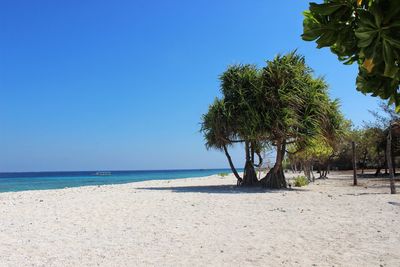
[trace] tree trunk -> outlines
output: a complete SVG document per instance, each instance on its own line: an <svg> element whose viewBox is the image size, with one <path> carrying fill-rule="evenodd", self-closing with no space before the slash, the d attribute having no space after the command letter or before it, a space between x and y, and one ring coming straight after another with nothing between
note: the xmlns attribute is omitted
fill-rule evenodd
<svg viewBox="0 0 400 267"><path fill-rule="evenodd" d="M318 178L322 178L323 176L323 171L321 169L321 164L318 164L318 170L320 177Z"/></svg>
<svg viewBox="0 0 400 267"><path fill-rule="evenodd" d="M381 166L378 166L378 167L375 173L375 177L377 177L381 172Z"/></svg>
<svg viewBox="0 0 400 267"><path fill-rule="evenodd" d="M257 175L252 162L253 155L252 150L250 147L249 141L248 143L246 140L245 144L246 156L246 161L244 171L243 181L242 181L241 185L248 186L257 185L259 182L257 178Z"/></svg>
<svg viewBox="0 0 400 267"><path fill-rule="evenodd" d="M388 174L388 170L387 163L388 165L387 154L387 145L386 143L385 154L385 164L384 162L385 166L385 174L387 175Z"/></svg>
<svg viewBox="0 0 400 267"><path fill-rule="evenodd" d="M228 160L230 166L233 173L237 179L237 184L240 185L243 181L243 180L239 175L233 163L229 153L228 154L228 150L226 146L224 145L223 149L224 149L225 154Z"/></svg>
<svg viewBox="0 0 400 267"><path fill-rule="evenodd" d="M258 165L253 164L254 167L258 167L258 178L260 181L261 177L262 167L263 163L263 159L260 153L258 152L256 152L259 162L258 160Z"/></svg>
<svg viewBox="0 0 400 267"><path fill-rule="evenodd" d="M352 141L352 153L353 159L352 157L353 165L353 185L356 186L357 184L357 177L356 160L356 156L355 143L356 142Z"/></svg>
<svg viewBox="0 0 400 267"><path fill-rule="evenodd" d="M312 182L311 171L311 162L307 161L306 161L301 165L303 165L303 169L305 177L307 178L309 182Z"/></svg>
<svg viewBox="0 0 400 267"><path fill-rule="evenodd" d="M394 176L394 172L392 162L391 143L392 136L391 133L392 130L390 125L389 130L389 132L387 138L387 144L386 148L387 156L388 167L390 174L390 184L391 194L396 194L395 182L394 181L395 177Z"/></svg>
<svg viewBox="0 0 400 267"><path fill-rule="evenodd" d="M250 145L251 145L250 150L251 154L250 152L251 157L251 161L253 164L254 166L255 160L255 151L253 142L251 142Z"/></svg>
<svg viewBox="0 0 400 267"><path fill-rule="evenodd" d="M313 165L311 165L311 170L312 182L314 183L315 182L315 178L314 174Z"/></svg>
<svg viewBox="0 0 400 267"><path fill-rule="evenodd" d="M394 153L392 151L391 149L391 154L392 162L391 160L394 177L396 174L395 158Z"/></svg>
<svg viewBox="0 0 400 267"><path fill-rule="evenodd" d="M286 146L285 140L277 143L277 150L276 161L273 167L262 180L262 184L264 187L276 189L287 188L287 186L283 170L282 164L284 157Z"/></svg>
<svg viewBox="0 0 400 267"><path fill-rule="evenodd" d="M363 155L362 162L362 169L361 174L364 175L364 170L366 167L366 163L368 154L365 150Z"/></svg>
<svg viewBox="0 0 400 267"><path fill-rule="evenodd" d="M250 162L252 161L246 161L245 167L244 170L244 174L243 181L241 185L248 186L258 185L259 183L256 172L252 163Z"/></svg>

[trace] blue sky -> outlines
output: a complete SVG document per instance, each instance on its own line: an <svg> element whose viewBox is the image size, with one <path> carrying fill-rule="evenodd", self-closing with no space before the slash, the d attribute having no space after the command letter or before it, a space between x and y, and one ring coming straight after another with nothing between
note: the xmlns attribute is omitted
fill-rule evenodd
<svg viewBox="0 0 400 267"><path fill-rule="evenodd" d="M308 63L318 75L323 75L329 83L331 96L342 100L342 112L357 125L372 119L367 110L377 108L377 99L363 95L355 90L356 66L343 66L328 49L317 50L315 44L302 41L302 11L308 7L308 1L192 1L75 1L29 1L0 1L0 171L82 170L208 168L228 166L223 153L205 150L199 128L201 115L207 111L208 106L219 93L218 75L231 63L253 63L261 66L275 55L296 49L306 57ZM242 161L242 149L235 149L232 153L239 167Z"/></svg>

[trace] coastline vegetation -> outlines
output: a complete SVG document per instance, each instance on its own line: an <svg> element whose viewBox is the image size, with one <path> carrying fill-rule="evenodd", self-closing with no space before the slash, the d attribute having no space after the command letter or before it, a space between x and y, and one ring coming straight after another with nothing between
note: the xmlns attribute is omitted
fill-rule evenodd
<svg viewBox="0 0 400 267"><path fill-rule="evenodd" d="M377 113L373 114L382 125L366 125L361 129L353 129L351 121L345 119L340 110L339 100L329 98L328 86L323 78L314 77L312 69L306 65L304 57L295 51L267 61L263 68L248 64L230 65L220 77L220 88L222 97L216 98L202 118L201 128L207 149L216 149L224 152L238 184L242 186L260 185L269 188L287 188L282 162L287 158L293 171L297 170L298 164L304 172L307 182L314 181L313 167L317 166L321 178L327 178L332 162L348 164L356 161L363 171L372 161L377 167L377 175L381 168L395 168L391 162L400 150L396 145L390 145L387 136L392 136L392 123L400 124L396 112L400 111L400 97L398 92L400 83L400 23L400 6L396 0L325 0L321 4L310 3L310 9L304 12L303 33L303 40L317 42L318 48L327 47L345 64L357 63L360 68L356 82L358 91L389 100L389 105L381 104L384 110L391 117L385 122ZM240 176L229 153L229 148L236 145L243 145L245 152L244 174ZM272 149L276 151L275 163L262 179L257 178L256 167L260 170L263 164L263 152ZM348 143L358 144L351 150ZM388 156L386 151L393 151L393 155ZM396 139L400 134L395 132Z"/></svg>
<svg viewBox="0 0 400 267"><path fill-rule="evenodd" d="M319 77L314 77L312 69L306 65L304 57L294 51L285 55L278 55L273 59L266 62L266 66L260 69L253 65L231 65L220 77L222 97L217 99L211 104L207 113L203 115L201 129L208 149L216 149L224 152L239 185L246 186L260 185L269 188L286 188L287 186L283 170L283 162L286 153L298 153L317 140L323 140L323 145L329 147L341 134L342 125L345 121L340 111L338 100L331 100L328 94L328 86L324 79ZM263 163L262 152L272 148L276 150L275 164L261 180L257 178L255 169ZM245 162L244 173L241 177L235 167L229 152L229 147L243 143L245 151Z"/></svg>
<svg viewBox="0 0 400 267"><path fill-rule="evenodd" d="M336 55L346 66L357 62L358 68L358 74L356 80L356 89L365 94L370 94L374 97L378 96L382 99L388 100L388 106L394 105L394 112L400 112L400 26L400 6L398 0L325 0L319 4L311 2L308 10L304 12L303 31L302 38L306 41L315 41L318 48L329 47L332 53ZM394 178L395 174L395 157L399 154L398 141L400 134L400 120L391 120L386 129L365 127L364 138L354 136L355 140L359 139L360 145L365 147L361 152L364 169L368 156L377 157L378 164L390 170L391 193L395 194ZM366 141L370 140L371 136L380 142L368 145L378 147L373 155L365 149ZM355 141L352 140L353 152L354 185L356 185L356 166ZM384 150L384 161L380 156ZM380 167L377 169L376 176L380 171ZM391 142L394 135L395 142Z"/></svg>

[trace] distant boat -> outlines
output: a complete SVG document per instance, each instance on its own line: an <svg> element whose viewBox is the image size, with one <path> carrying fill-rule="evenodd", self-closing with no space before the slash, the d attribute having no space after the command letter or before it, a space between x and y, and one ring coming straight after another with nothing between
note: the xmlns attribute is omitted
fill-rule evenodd
<svg viewBox="0 0 400 267"><path fill-rule="evenodd" d="M113 174L110 172L96 172L95 175L98 176L110 176Z"/></svg>

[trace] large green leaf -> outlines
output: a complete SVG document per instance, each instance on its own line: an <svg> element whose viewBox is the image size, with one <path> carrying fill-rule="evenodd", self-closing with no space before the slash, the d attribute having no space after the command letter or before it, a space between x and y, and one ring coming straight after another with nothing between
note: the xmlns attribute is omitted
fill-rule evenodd
<svg viewBox="0 0 400 267"><path fill-rule="evenodd" d="M400 0L324 0L322 4L310 3L310 10L305 12L303 40L316 41L318 48L329 47L344 64L359 63L359 74L357 78L357 90L393 101L400 106L399 82L400 78Z"/></svg>
<svg viewBox="0 0 400 267"><path fill-rule="evenodd" d="M388 35L385 35L384 37L386 41L390 43L392 46L397 48L400 49L400 40L397 40L392 37Z"/></svg>
<svg viewBox="0 0 400 267"><path fill-rule="evenodd" d="M359 48L370 46L373 41L376 37L378 33L378 30L373 28L368 27L364 27L360 26L355 32L355 36L359 39L358 46Z"/></svg>
<svg viewBox="0 0 400 267"><path fill-rule="evenodd" d="M393 49L389 42L387 41L383 41L383 55L385 63L385 65L384 76L388 77L395 78L398 72L398 68L395 64Z"/></svg>
<svg viewBox="0 0 400 267"><path fill-rule="evenodd" d="M356 11L358 15L359 21L359 25L362 26L373 28L377 28L377 24L376 26L374 15L369 12L369 11L362 9L357 9Z"/></svg>
<svg viewBox="0 0 400 267"><path fill-rule="evenodd" d="M320 48L324 47L328 47L332 45L336 42L337 36L337 35L336 31L327 31L323 33L320 38L316 41L318 45L317 47Z"/></svg>

